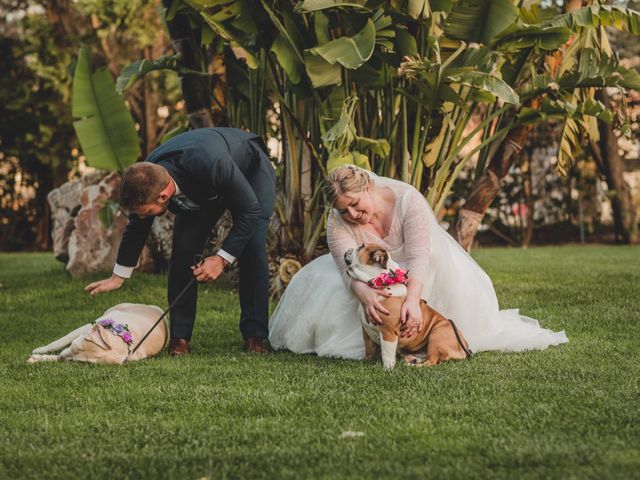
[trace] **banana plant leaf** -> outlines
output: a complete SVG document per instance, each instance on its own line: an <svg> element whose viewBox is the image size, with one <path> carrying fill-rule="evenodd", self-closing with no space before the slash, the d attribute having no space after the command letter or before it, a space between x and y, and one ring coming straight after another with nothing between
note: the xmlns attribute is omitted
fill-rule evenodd
<svg viewBox="0 0 640 480"><path fill-rule="evenodd" d="M607 5L591 5L556 17L550 24L566 26L575 32L582 28L613 27L621 31L628 31L636 35L640 34L640 12L630 9Z"/></svg>
<svg viewBox="0 0 640 480"><path fill-rule="evenodd" d="M361 137L357 136L354 145L355 149L361 152L370 152L375 155L385 158L389 155L390 151L390 146L389 142L385 139L374 139L365 137Z"/></svg>
<svg viewBox="0 0 640 480"><path fill-rule="evenodd" d="M636 90L640 89L640 76L636 70L624 68L618 64L616 58L600 54L593 49L589 48L584 48L580 53L579 59L574 69L567 72L559 79L558 83L562 89L567 89L612 86L619 86L624 88Z"/></svg>
<svg viewBox="0 0 640 480"><path fill-rule="evenodd" d="M236 0L190 0L190 3L194 4L203 9L205 9L222 6L224 5L233 4Z"/></svg>
<svg viewBox="0 0 640 480"><path fill-rule="evenodd" d="M376 30L373 22L369 19L363 29L358 33L352 37L344 36L308 50L307 51L312 54L321 56L325 61L332 65L338 63L347 68L352 69L356 69L367 61L373 53L376 40Z"/></svg>
<svg viewBox="0 0 640 480"><path fill-rule="evenodd" d="M305 52L304 54L305 68L314 88L318 88L326 86L336 85L340 85L342 82L341 68L339 64L330 64L319 55L315 55Z"/></svg>
<svg viewBox="0 0 640 480"><path fill-rule="evenodd" d="M124 99L116 91L114 81L106 68L100 68L92 73L87 49L81 48L76 66L73 81L72 113L75 118L74 127L88 163L91 167L115 171L122 171L137 160L140 155L139 143L132 116L125 106Z"/></svg>
<svg viewBox="0 0 640 480"><path fill-rule="evenodd" d="M327 43L331 40L330 36L329 27L330 22L328 16L321 11L316 11L313 16L314 30L318 43L321 44Z"/></svg>
<svg viewBox="0 0 640 480"><path fill-rule="evenodd" d="M528 26L522 27L518 26L509 29L502 34L494 46L497 49L503 52L517 52L526 48L534 47L541 50L551 51L557 49L568 41L572 33L570 29L562 26L542 28L538 26Z"/></svg>
<svg viewBox="0 0 640 480"><path fill-rule="evenodd" d="M121 206L116 202L110 201L106 201L102 208L98 212L98 218L100 222L105 229L110 229L113 225L115 218L116 213Z"/></svg>
<svg viewBox="0 0 640 480"><path fill-rule="evenodd" d="M580 119L585 116L591 116L608 123L613 122L613 113L600 102L592 99L587 99L578 103L574 101L554 100L545 97L538 109L534 109L523 107L518 114L518 124L522 125L535 123L552 119L563 119L567 118Z"/></svg>
<svg viewBox="0 0 640 480"><path fill-rule="evenodd" d="M459 81L461 84L469 86L482 91L488 92L507 103L509 103L517 106L520 102L518 94L505 82L499 77L482 72L470 72L459 76Z"/></svg>
<svg viewBox="0 0 640 480"><path fill-rule="evenodd" d="M460 0L453 7L446 20L445 27L445 35L451 39L480 43L491 46L498 36L509 27L518 19L519 9L509 0Z"/></svg>
<svg viewBox="0 0 640 480"><path fill-rule="evenodd" d="M122 93L133 85L139 79L152 71L161 70L165 69L174 71L180 74L207 75L206 73L187 68L180 64L181 55L178 54L170 56L163 56L153 62L146 59L134 62L124 68L116 82L116 89L118 93Z"/></svg>
<svg viewBox="0 0 640 480"><path fill-rule="evenodd" d="M415 19L427 19L431 16L431 12L430 5L428 0L409 0L407 9L409 16Z"/></svg>
<svg viewBox="0 0 640 480"><path fill-rule="evenodd" d="M418 55L418 51L417 44L415 37L408 32L408 31L404 29L397 30L395 41L396 49L399 54L403 58L407 56L413 57Z"/></svg>
<svg viewBox="0 0 640 480"><path fill-rule="evenodd" d="M271 47L271 52L273 52L278 62L281 66L289 79L293 84L297 84L301 81L304 65L300 62L296 53L289 42L284 36L280 34L273 43Z"/></svg>
<svg viewBox="0 0 640 480"><path fill-rule="evenodd" d="M560 176L565 176L574 159L575 154L580 150L580 141L581 137L578 122L572 118L567 118L565 125L562 132L557 158L556 170Z"/></svg>
<svg viewBox="0 0 640 480"><path fill-rule="evenodd" d="M368 0L305 0L297 5L294 10L298 13L308 13L331 8L344 7L348 7L365 10L370 10L365 6Z"/></svg>

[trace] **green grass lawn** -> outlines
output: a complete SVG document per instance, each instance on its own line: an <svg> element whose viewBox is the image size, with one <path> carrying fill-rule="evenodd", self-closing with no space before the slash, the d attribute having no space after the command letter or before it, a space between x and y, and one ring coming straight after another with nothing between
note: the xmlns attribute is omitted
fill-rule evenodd
<svg viewBox="0 0 640 480"><path fill-rule="evenodd" d="M571 343L546 350L516 354L480 353L471 360L418 369L401 365L388 373L380 365L279 353L262 357L243 353L237 325L238 299L228 285L202 287L191 357L160 357L122 367L63 363L25 364L30 351L99 316L105 309L119 302L154 303L165 307L165 277L138 275L118 291L92 298L82 292L85 281L70 279L50 254L3 254L0 262L0 478L177 478L181 479L264 478L640 478L640 248L594 246L480 250L473 254L494 280L502 308L518 307L551 329L566 330ZM362 432L357 436L342 438L343 432Z"/></svg>

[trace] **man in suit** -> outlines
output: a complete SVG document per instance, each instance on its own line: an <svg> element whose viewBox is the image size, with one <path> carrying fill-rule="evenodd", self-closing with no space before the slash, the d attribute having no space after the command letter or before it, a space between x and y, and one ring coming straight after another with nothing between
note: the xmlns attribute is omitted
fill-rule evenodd
<svg viewBox="0 0 640 480"><path fill-rule="evenodd" d="M199 282L216 280L227 264L238 261L240 282L241 330L245 349L254 352L267 352L268 322L268 264L266 241L268 223L273 211L275 199L275 173L261 138L255 134L232 128L205 128L188 131L171 139L154 150L145 161L134 164L124 172L121 188L121 205L129 211L129 220L120 245L116 264L111 277L88 285L85 290L93 295L119 288L126 278L130 277L145 243L155 216L161 215L168 209L175 214L172 251L168 276L168 299L170 305L194 275ZM170 355L189 354L197 300L197 283L194 283L170 310L171 330ZM192 266L194 255L201 252L209 232L227 208L233 216L233 227L216 254L207 258L200 266Z"/></svg>

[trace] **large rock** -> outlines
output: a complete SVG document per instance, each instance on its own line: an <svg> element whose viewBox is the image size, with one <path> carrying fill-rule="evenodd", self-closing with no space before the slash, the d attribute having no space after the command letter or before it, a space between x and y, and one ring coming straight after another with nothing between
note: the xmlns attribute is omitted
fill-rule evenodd
<svg viewBox="0 0 640 480"><path fill-rule="evenodd" d="M118 192L121 179L119 173L113 172L104 177L98 184L89 185L83 188L80 197L80 208L74 220L74 228L70 236L68 249L69 259L66 267L72 276L81 277L100 272L108 273L112 271L123 232L128 222L127 216L119 208L115 213L113 222L109 229L104 227L99 218L99 212L109 201L118 202ZM145 271L150 271L154 269L152 256L148 251L142 253L139 269Z"/></svg>
<svg viewBox="0 0 640 480"><path fill-rule="evenodd" d="M81 179L69 181L58 188L51 191L47 197L52 213L52 222L53 226L52 230L53 248L55 258L65 263L69 260L69 254L68 250L69 240L75 227L75 219L81 207L81 199L83 191L89 186L98 184L109 173L101 171L85 174Z"/></svg>
<svg viewBox="0 0 640 480"><path fill-rule="evenodd" d="M74 220L80 208L80 200L82 189L82 184L80 180L73 180L50 192L47 197L52 213L52 230L53 252L56 259L65 263L68 261L69 257L68 249L69 239L74 227Z"/></svg>

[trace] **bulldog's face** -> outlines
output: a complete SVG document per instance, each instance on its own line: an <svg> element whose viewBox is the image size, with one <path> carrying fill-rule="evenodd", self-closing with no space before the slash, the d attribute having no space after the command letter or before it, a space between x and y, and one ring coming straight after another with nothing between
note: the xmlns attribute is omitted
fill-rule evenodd
<svg viewBox="0 0 640 480"><path fill-rule="evenodd" d="M347 266L347 272L353 278L366 282L375 277L383 271L397 267L397 264L390 258L388 253L384 247L377 244L370 243L360 245L359 247L350 249L345 252L344 259Z"/></svg>
<svg viewBox="0 0 640 480"><path fill-rule="evenodd" d="M115 343L116 337L100 325L94 324L92 329L88 334L79 336L71 344L67 355L72 358L60 358L64 360L72 359L78 361L82 361L110 363L115 363L122 358L122 353Z"/></svg>

